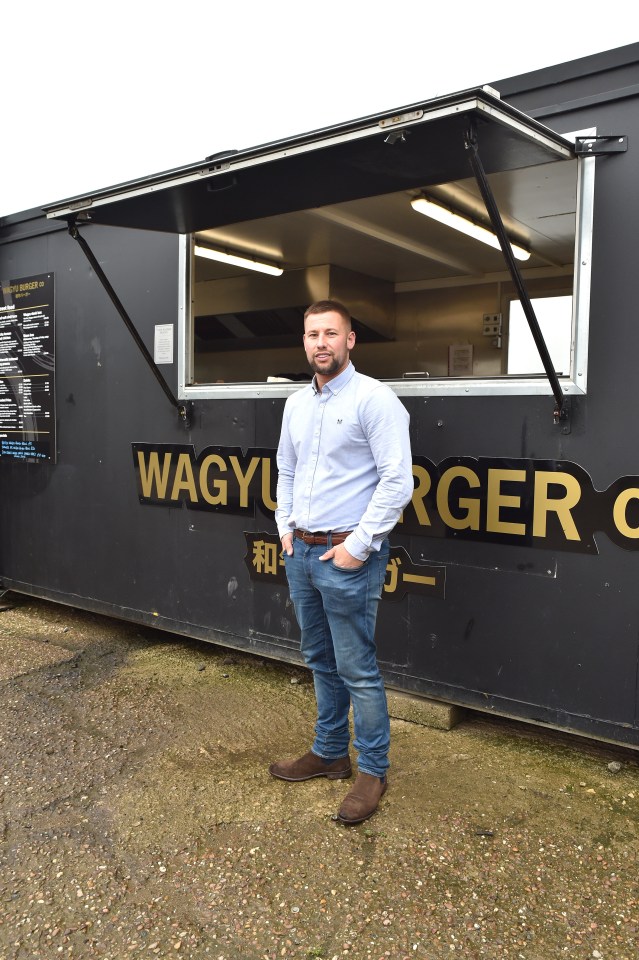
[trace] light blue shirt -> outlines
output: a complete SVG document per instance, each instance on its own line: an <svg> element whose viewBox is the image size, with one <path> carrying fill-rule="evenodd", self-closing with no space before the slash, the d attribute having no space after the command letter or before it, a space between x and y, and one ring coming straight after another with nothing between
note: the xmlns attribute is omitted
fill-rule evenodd
<svg viewBox="0 0 639 960"><path fill-rule="evenodd" d="M350 361L345 370L319 390L316 381L290 396L286 403L277 455L278 475L276 520L280 537L298 528L312 532L327 531L338 532L353 531L343 544L353 557L363 560L374 550L379 550L383 541L396 524L413 491L412 462L409 437L409 414L389 386L357 372Z"/></svg>

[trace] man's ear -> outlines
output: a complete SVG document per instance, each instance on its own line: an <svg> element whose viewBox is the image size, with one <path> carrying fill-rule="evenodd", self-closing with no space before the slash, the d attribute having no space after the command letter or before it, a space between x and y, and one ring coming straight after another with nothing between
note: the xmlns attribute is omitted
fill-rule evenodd
<svg viewBox="0 0 639 960"><path fill-rule="evenodd" d="M350 349L354 346L356 339L356 335L354 330L351 330L348 335L347 340L347 344L349 349Z"/></svg>

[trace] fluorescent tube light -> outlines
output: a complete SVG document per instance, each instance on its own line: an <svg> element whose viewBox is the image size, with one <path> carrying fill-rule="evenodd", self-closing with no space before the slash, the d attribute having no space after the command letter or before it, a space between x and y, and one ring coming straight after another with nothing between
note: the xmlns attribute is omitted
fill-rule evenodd
<svg viewBox="0 0 639 960"><path fill-rule="evenodd" d="M465 217L444 207L423 196L411 199L411 205L413 209L467 235L483 242L497 249L501 249L498 238L493 232ZM511 248L515 257L521 261L530 259L530 252L515 243L511 243Z"/></svg>
<svg viewBox="0 0 639 960"><path fill-rule="evenodd" d="M245 268L275 276L281 276L283 272L282 268L277 266L249 258L216 250L211 248L198 245L194 245L194 255L236 266Z"/></svg>

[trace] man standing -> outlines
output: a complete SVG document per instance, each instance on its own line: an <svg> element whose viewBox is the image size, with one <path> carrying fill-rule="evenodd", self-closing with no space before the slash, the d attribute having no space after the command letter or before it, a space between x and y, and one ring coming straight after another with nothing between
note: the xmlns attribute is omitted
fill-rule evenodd
<svg viewBox="0 0 639 960"><path fill-rule="evenodd" d="M340 807L337 818L346 824L360 823L374 813L387 786L390 729L385 691L376 658L374 630L389 554L388 536L413 492L408 413L389 387L356 372L349 355L356 341L349 313L339 301L325 300L312 304L305 313L304 348L315 375L311 384L288 398L285 408L277 457L278 476L276 521L283 548L290 592L301 631L301 652L313 673L317 707L315 737L311 750L299 759L274 762L269 769L273 776L293 783L319 777L342 779L350 777L348 707L353 706L354 745L358 753L358 777Z"/></svg>

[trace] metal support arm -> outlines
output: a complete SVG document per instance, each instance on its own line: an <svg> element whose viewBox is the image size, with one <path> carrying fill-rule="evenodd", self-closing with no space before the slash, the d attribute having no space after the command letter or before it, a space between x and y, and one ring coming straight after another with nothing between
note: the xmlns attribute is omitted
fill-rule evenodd
<svg viewBox="0 0 639 960"><path fill-rule="evenodd" d="M68 222L68 230L71 237L77 241L95 273L130 333L151 370L169 401L177 410L180 419L187 427L191 424L192 403L179 401L174 395L158 368L124 307L99 263L85 239L80 233L75 220Z"/></svg>
<svg viewBox="0 0 639 960"><path fill-rule="evenodd" d="M553 420L557 423L567 420L568 414L564 396L546 344L527 291L513 253L502 219L479 156L476 129L471 123L466 136L466 148L469 152L469 159L490 219L493 229L496 234L528 323L556 402Z"/></svg>

